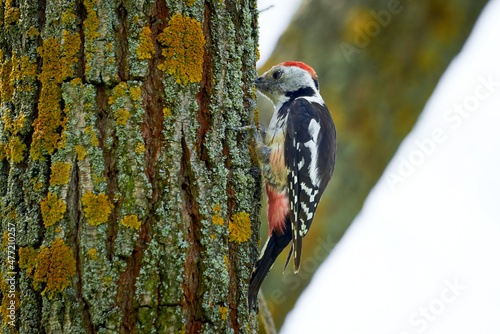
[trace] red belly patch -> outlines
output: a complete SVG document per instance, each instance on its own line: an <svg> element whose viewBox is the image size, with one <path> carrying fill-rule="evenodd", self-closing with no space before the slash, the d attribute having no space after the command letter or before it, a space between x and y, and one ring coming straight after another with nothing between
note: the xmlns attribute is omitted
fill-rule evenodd
<svg viewBox="0 0 500 334"><path fill-rule="evenodd" d="M281 235L283 233L285 226L285 219L289 214L289 204L288 197L286 191L278 192L274 189L266 182L266 189L268 200L268 204L267 213L269 228L269 236L274 231Z"/></svg>

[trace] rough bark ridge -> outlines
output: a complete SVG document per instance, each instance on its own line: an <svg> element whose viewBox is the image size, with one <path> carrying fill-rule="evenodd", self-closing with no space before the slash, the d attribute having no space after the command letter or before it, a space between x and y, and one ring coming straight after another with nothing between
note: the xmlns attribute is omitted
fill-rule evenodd
<svg viewBox="0 0 500 334"><path fill-rule="evenodd" d="M256 318L246 310L246 286L257 251L260 190L260 173L251 157L251 135L226 129L253 123L253 109L248 101L253 98L257 34L255 1L211 1L17 0L3 0L0 13L0 186L2 247L0 251L2 263L9 261L9 245L15 244L15 256L11 266L0 267L1 333L197 333L253 332L256 328ZM10 277L15 277L15 297L9 297ZM9 309L12 301L15 305L14 320L10 324Z"/></svg>

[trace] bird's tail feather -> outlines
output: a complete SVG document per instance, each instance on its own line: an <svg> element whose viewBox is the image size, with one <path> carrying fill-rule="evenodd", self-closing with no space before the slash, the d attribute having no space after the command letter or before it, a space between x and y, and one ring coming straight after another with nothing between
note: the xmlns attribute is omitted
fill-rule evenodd
<svg viewBox="0 0 500 334"><path fill-rule="evenodd" d="M277 257L290 242L292 238L290 227L290 219L286 218L285 230L283 234L279 235L273 232L266 242L259 258L255 264L253 270L248 293L248 304L249 310L253 308L256 309L258 305L257 300L258 293L261 286L269 271L272 267Z"/></svg>

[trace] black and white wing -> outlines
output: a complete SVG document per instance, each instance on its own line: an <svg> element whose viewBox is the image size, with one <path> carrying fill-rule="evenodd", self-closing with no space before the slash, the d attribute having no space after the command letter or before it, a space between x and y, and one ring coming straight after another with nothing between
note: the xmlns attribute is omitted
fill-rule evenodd
<svg viewBox="0 0 500 334"><path fill-rule="evenodd" d="M336 156L336 134L334 124L327 107L323 104L309 101L303 98L298 98L291 102L288 115L287 126L287 135L285 139L285 163L288 173L290 216L292 231L292 244L287 264L293 251L294 253L294 271L299 272L302 243L302 239L308 232L321 197L332 175Z"/></svg>

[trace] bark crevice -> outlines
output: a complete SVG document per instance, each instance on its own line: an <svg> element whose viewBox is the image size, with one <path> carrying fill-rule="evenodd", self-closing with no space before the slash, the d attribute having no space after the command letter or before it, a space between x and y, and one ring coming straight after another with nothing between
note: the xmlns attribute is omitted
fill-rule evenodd
<svg viewBox="0 0 500 334"><path fill-rule="evenodd" d="M129 81L128 60L128 29L126 21L127 21L127 11L122 2L117 8L116 13L118 20L118 25L117 29L118 35L116 39L117 44L116 51L118 74L121 81Z"/></svg>
<svg viewBox="0 0 500 334"><path fill-rule="evenodd" d="M69 220L73 229L73 240L75 252L75 260L77 264L76 269L76 277L77 281L76 288L76 298L82 313L82 317L84 320L84 325L90 334L94 334L95 330L92 324L92 320L90 312L90 306L83 297L83 281L81 269L83 266L83 262L80 245L81 232L80 225L83 224L80 204L81 198L80 194L78 166L76 159L72 164L70 180L68 186L67 203Z"/></svg>
<svg viewBox="0 0 500 334"><path fill-rule="evenodd" d="M197 333L201 331L203 323L200 320L201 314L198 303L200 299L201 294L198 290L200 278L199 267L201 248L199 235L201 226L198 203L197 202L197 192L192 179L193 174L192 167L190 162L191 154L187 146L184 134L181 140L182 151L181 166L181 173L183 180L181 187L184 206L183 209L183 214L185 222L186 234L188 245L185 256L183 287L184 294L184 298L182 302L186 323L186 333Z"/></svg>

